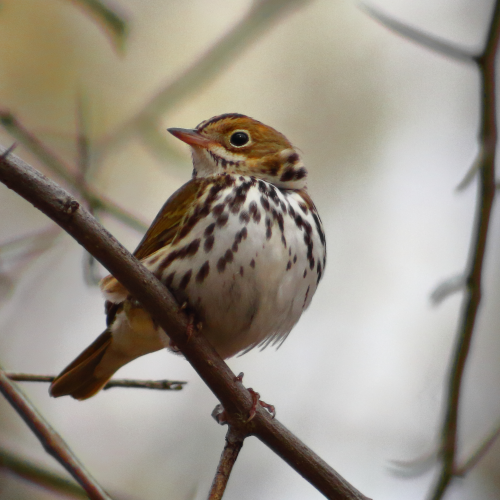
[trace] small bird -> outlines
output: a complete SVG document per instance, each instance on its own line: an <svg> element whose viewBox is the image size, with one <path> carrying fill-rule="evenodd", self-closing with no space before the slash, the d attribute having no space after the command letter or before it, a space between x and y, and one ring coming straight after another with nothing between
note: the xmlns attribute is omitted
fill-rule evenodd
<svg viewBox="0 0 500 500"><path fill-rule="evenodd" d="M201 123L194 129L169 128L169 132L192 148L193 177L169 198L149 228L134 254L172 293L180 305L186 305L204 335L223 359L258 347L264 348L270 344L281 344L309 305L324 271L326 260L326 242L319 214L306 189L307 172L297 151L283 134L245 115L231 113L214 117ZM102 280L100 286L106 299L107 329L57 376L49 388L53 397L68 395L83 401L96 394L119 368L138 357L165 348L176 351L168 336L121 283L110 275Z"/></svg>

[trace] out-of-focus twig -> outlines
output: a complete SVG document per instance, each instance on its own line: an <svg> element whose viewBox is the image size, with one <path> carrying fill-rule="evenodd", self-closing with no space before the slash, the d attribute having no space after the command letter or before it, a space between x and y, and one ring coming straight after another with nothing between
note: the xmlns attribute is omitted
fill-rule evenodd
<svg viewBox="0 0 500 500"><path fill-rule="evenodd" d="M441 500L452 478L469 470L470 465L459 470L456 463L458 418L459 403L464 371L470 347L480 303L484 260L491 212L495 195L495 164L497 137L495 79L495 63L500 35L500 0L496 0L484 50L479 54L475 54L432 36L411 28L371 7L363 6L368 13L389 28L423 46L459 61L476 64L481 76L481 128L479 136L480 152L472 168L460 185L460 188L466 187L475 175L479 176L475 223L470 247L469 260L466 270L461 280L450 280L438 293L438 299L455 291L465 289L460 322L455 349L453 354L447 390L445 415L442 430L442 440L440 454L442 458L441 469L438 479L431 493L431 500ZM480 452L471 463L475 464L482 455Z"/></svg>
<svg viewBox="0 0 500 500"><path fill-rule="evenodd" d="M462 191L466 189L477 175L485 158L483 158L484 152L481 144L480 148L471 166L457 186L455 191Z"/></svg>
<svg viewBox="0 0 500 500"><path fill-rule="evenodd" d="M106 33L116 49L120 52L123 52L128 32L128 25L126 19L114 9L106 5L105 1L99 0L70 0L88 13Z"/></svg>
<svg viewBox="0 0 500 500"><path fill-rule="evenodd" d="M57 474L20 456L0 447L0 469L4 469L32 483L58 494L63 494L75 498L88 498L87 494L80 486Z"/></svg>
<svg viewBox="0 0 500 500"><path fill-rule="evenodd" d="M159 118L189 96L197 92L212 80L221 75L222 71L232 62L241 57L242 52L254 42L261 39L257 36L274 24L282 20L289 11L306 3L309 0L255 0L247 15L176 79L158 92L139 112L120 127L103 142L101 149L106 152L112 147L120 145L132 135L138 135L142 137L153 134L157 140L144 140L148 145L157 147L156 152L163 156L162 148L159 144L157 130L159 126ZM169 143L164 139L165 145Z"/></svg>
<svg viewBox="0 0 500 500"><path fill-rule="evenodd" d="M500 0L496 0L484 51L474 59L480 72L481 82L481 127L479 138L483 155L483 160L478 171L479 180L475 223L472 236L468 264L466 270L466 286L456 344L453 355L447 390L445 414L442 431L442 466L440 474L431 494L432 500L441 500L450 482L457 473L456 459L459 404L464 371L469 352L481 300L483 268L491 213L495 196L495 163L497 139L495 73L495 63L500 35Z"/></svg>
<svg viewBox="0 0 500 500"><path fill-rule="evenodd" d="M118 387L125 388L137 388L157 390L182 390L183 386L188 382L182 381L160 380L146 380L124 379L112 379L104 386L104 390ZM40 375L21 373L16 373L6 372L8 378L15 381L51 383L55 378L54 376L46 375Z"/></svg>
<svg viewBox="0 0 500 500"><path fill-rule="evenodd" d="M500 423L498 423L494 430L490 434L484 441L462 466L456 468L456 476L465 476L469 471L473 469L478 462L482 459L492 446L500 435Z"/></svg>
<svg viewBox="0 0 500 500"><path fill-rule="evenodd" d="M435 305L437 305L444 301L446 298L464 289L466 285L466 278L463 274L459 274L459 275L449 278L438 285L430 295L431 302Z"/></svg>
<svg viewBox="0 0 500 500"><path fill-rule="evenodd" d="M56 224L41 231L26 234L22 236L0 243L0 300L9 293L14 285L14 276L23 271L27 264L54 245L56 240L62 234L61 230ZM7 285L7 289L2 292L2 288Z"/></svg>
<svg viewBox="0 0 500 500"><path fill-rule="evenodd" d="M49 244L51 243L53 239L59 235L61 231L59 227L53 225L45 229L23 235L4 242L0 243L0 254L6 254L13 251L17 253L20 248L26 247L30 248L34 246Z"/></svg>
<svg viewBox="0 0 500 500"><path fill-rule="evenodd" d="M40 441L45 450L59 462L73 477L82 486L91 500L111 500L111 497L107 494L79 461L68 446L61 437L48 423L19 388L9 379L4 371L0 367L0 391L11 405Z"/></svg>
<svg viewBox="0 0 500 500"><path fill-rule="evenodd" d="M96 190L81 182L81 178L73 168L52 151L44 144L32 133L23 126L12 113L4 110L0 110L0 124L15 138L17 142L23 146L35 156L54 173L84 198L87 203L94 209L98 210L102 210L117 219L140 232L144 232L147 228L147 225L103 195L96 192Z"/></svg>
<svg viewBox="0 0 500 500"><path fill-rule="evenodd" d="M475 59L475 54L466 48L455 45L448 41L409 26L401 22L382 12L381 10L361 1L360 7L372 17L378 21L387 28L404 37L415 42L420 45L440 54L458 61L469 63L473 63Z"/></svg>
<svg viewBox="0 0 500 500"><path fill-rule="evenodd" d="M100 261L117 280L133 295L164 330L224 406L225 411L236 420L244 422L246 434L254 435L269 447L330 500L367 500L364 496L288 430L258 404L254 419L249 421L248 414L254 407L253 399L240 380L227 366L203 335L188 335L189 319L165 286L106 231L97 222L70 194L17 157L12 155L7 158L3 154L0 158L0 181L15 191L56 222ZM4 379L12 384L5 374ZM4 151L0 146L0 155Z"/></svg>

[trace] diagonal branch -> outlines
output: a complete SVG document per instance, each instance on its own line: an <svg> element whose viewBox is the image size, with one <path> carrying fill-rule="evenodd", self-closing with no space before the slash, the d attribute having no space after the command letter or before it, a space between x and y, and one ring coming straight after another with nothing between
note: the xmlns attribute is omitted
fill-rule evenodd
<svg viewBox="0 0 500 500"><path fill-rule="evenodd" d="M497 423L496 427L493 430L485 440L480 445L476 450L462 466L456 468L456 476L464 476L477 465L477 464L486 454L491 448L500 435L500 423Z"/></svg>
<svg viewBox="0 0 500 500"><path fill-rule="evenodd" d="M220 75L222 70L241 57L241 53L249 47L252 42L260 39L258 35L282 19L287 12L298 6L305 4L308 0L255 0L248 14L177 78L158 92L141 110L106 139L102 146L104 150L120 145L132 135L138 134L142 137L157 129L160 117L177 105L183 100L197 92L208 83ZM158 144L155 149L161 154L162 147ZM146 144L153 145L152 140L146 140Z"/></svg>
<svg viewBox="0 0 500 500"><path fill-rule="evenodd" d="M11 405L21 417L39 440L46 451L52 456L68 471L87 493L90 499L95 500L112 500L79 461L68 446L61 437L45 420L18 387L9 379L4 371L0 367L0 391Z"/></svg>
<svg viewBox="0 0 500 500"><path fill-rule="evenodd" d="M62 494L76 498L81 498L88 499L87 495L81 487L56 473L48 470L44 467L34 463L1 447L0 448L0 470L3 468L11 473L39 486L58 494Z"/></svg>
<svg viewBox="0 0 500 500"><path fill-rule="evenodd" d="M113 9L101 0L70 0L88 13L109 37L115 49L119 52L123 53L128 32L128 24L124 16Z"/></svg>
<svg viewBox="0 0 500 500"><path fill-rule="evenodd" d="M88 186L86 182L81 183L81 175L77 175L72 172L73 168L51 150L31 132L22 125L13 114L5 110L0 110L0 124L22 145L35 156L47 167L61 179L63 180L85 199L91 208L102 210L141 233L145 231L147 227L144 223L103 195L96 192Z"/></svg>
<svg viewBox="0 0 500 500"><path fill-rule="evenodd" d="M400 35L418 44L442 55L461 62L472 63L476 60L476 54L463 47L458 46L436 36L411 27L387 15L377 8L363 2L359 5L369 15L387 28Z"/></svg>
<svg viewBox="0 0 500 500"><path fill-rule="evenodd" d="M161 283L122 246L73 198L56 184L15 156L5 157L4 153L0 158L0 180L56 222L92 254L123 286L127 288L165 331L220 401L233 420L246 422L245 433L254 435L269 447L330 500L366 500L366 498L288 430L258 405L255 417L248 423L247 415L253 406L252 398L239 379L231 371L203 335L187 335L189 321L166 287ZM1 147L0 154L5 150Z"/></svg>

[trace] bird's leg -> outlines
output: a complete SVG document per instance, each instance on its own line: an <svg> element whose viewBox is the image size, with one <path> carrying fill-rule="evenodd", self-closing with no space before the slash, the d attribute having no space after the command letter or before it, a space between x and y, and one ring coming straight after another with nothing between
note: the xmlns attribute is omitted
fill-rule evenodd
<svg viewBox="0 0 500 500"><path fill-rule="evenodd" d="M257 410L257 405L259 404L268 411L273 419L274 419L276 415L276 411L274 406L260 400L260 394L255 391L251 388L247 389L250 394L252 398L252 406L249 413L249 417L247 421L248 423L255 417ZM242 382L244 375L242 371L236 378L235 376L235 381Z"/></svg>

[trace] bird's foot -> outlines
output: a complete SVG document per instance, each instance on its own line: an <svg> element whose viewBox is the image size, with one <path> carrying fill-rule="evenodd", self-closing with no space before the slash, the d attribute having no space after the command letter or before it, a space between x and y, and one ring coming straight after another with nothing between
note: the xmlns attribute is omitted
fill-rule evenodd
<svg viewBox="0 0 500 500"><path fill-rule="evenodd" d="M259 404L268 411L273 419L274 419L276 415L276 411L274 406L265 402L260 400L260 394L255 391L251 388L247 389L250 394L252 398L252 406L249 413L249 417L247 421L248 423L255 417L257 410L257 405ZM242 382L244 375L243 371L237 376L235 377L235 381Z"/></svg>
<svg viewBox="0 0 500 500"><path fill-rule="evenodd" d="M250 422L255 416L257 412L257 407L259 404L270 413L272 419L274 419L276 415L276 411L274 406L267 403L261 400L260 399L260 394L255 391L251 388L247 389L250 394L252 398L253 403L249 413L249 417L247 422Z"/></svg>

